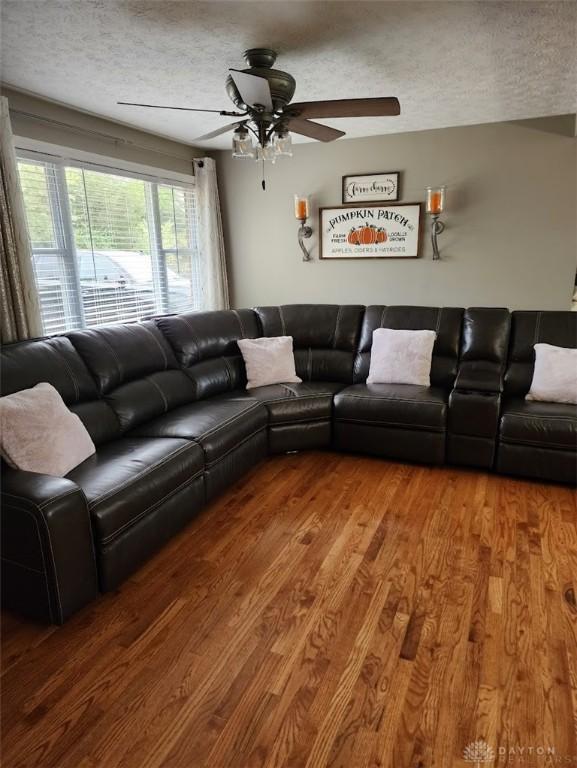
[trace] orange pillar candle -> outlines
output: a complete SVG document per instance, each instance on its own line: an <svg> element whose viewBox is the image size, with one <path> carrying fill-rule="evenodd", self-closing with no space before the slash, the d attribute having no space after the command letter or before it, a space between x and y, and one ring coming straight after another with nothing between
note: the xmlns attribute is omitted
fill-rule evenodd
<svg viewBox="0 0 577 768"><path fill-rule="evenodd" d="M294 204L295 218L301 221L303 221L309 218L309 201L308 197L302 197L298 195L294 195Z"/></svg>
<svg viewBox="0 0 577 768"><path fill-rule="evenodd" d="M431 194L431 198L430 203L431 213L441 213L441 197L440 192L436 191Z"/></svg>
<svg viewBox="0 0 577 768"><path fill-rule="evenodd" d="M445 187L439 187L437 188L427 188L427 213L434 215L438 215L442 213L444 208L444 195Z"/></svg>

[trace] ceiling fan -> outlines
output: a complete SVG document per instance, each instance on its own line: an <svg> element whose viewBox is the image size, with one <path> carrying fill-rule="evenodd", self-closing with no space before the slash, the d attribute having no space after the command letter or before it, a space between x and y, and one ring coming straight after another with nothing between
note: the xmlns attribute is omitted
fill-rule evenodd
<svg viewBox="0 0 577 768"><path fill-rule="evenodd" d="M274 161L279 156L292 156L290 132L324 142L329 142L344 136L344 132L310 119L319 118L381 116L395 116L400 114L399 100L393 97L342 99L291 103L296 87L295 79L288 73L272 68L277 58L276 52L268 48L254 48L246 51L244 55L248 68L243 70L231 69L226 81L226 91L238 111L193 108L123 102L116 102L122 105L199 112L210 112L236 118L237 120L199 137L195 141L209 140L229 131L233 131L233 156ZM257 144L253 144L251 134L256 138Z"/></svg>

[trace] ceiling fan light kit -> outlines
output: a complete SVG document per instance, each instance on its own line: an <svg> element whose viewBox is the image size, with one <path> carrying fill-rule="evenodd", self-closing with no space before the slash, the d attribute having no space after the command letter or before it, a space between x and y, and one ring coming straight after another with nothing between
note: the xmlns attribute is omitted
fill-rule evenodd
<svg viewBox="0 0 577 768"><path fill-rule="evenodd" d="M242 159L269 160L274 164L278 157L292 157L292 140L289 132L281 128L276 128L272 136L272 140L263 147L260 143L254 144L250 130L244 122L234 130L232 142L233 157Z"/></svg>

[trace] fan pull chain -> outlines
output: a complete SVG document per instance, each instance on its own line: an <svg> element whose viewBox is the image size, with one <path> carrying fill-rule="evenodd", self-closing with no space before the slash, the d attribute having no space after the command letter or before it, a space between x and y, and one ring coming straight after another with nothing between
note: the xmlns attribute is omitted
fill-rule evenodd
<svg viewBox="0 0 577 768"><path fill-rule="evenodd" d="M266 191L265 169L265 164L264 155L262 157L262 179L261 184L263 191Z"/></svg>

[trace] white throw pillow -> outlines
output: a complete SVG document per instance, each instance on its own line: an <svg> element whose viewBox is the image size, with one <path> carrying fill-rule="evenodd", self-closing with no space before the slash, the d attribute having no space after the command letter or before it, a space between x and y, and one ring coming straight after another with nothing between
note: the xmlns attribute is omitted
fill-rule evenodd
<svg viewBox="0 0 577 768"><path fill-rule="evenodd" d="M560 347L538 342L534 345L535 353L535 363L533 377L530 389L525 399L530 400L577 404L577 349Z"/></svg>
<svg viewBox="0 0 577 768"><path fill-rule="evenodd" d="M9 465L17 469L62 477L95 452L95 447L86 429L78 416L69 411L57 390L49 383L39 383L34 387L0 398L0 448L3 457Z"/></svg>
<svg viewBox="0 0 577 768"><path fill-rule="evenodd" d="M293 347L293 336L280 336L278 337L265 337L253 339L240 339L238 344L245 363L247 376L247 389L281 383L299 383L303 380L296 375Z"/></svg>
<svg viewBox="0 0 577 768"><path fill-rule="evenodd" d="M374 330L371 352L369 374L366 383L413 384L424 386L430 386L430 377L433 349L436 337L436 332L428 330L401 330L382 328Z"/></svg>

